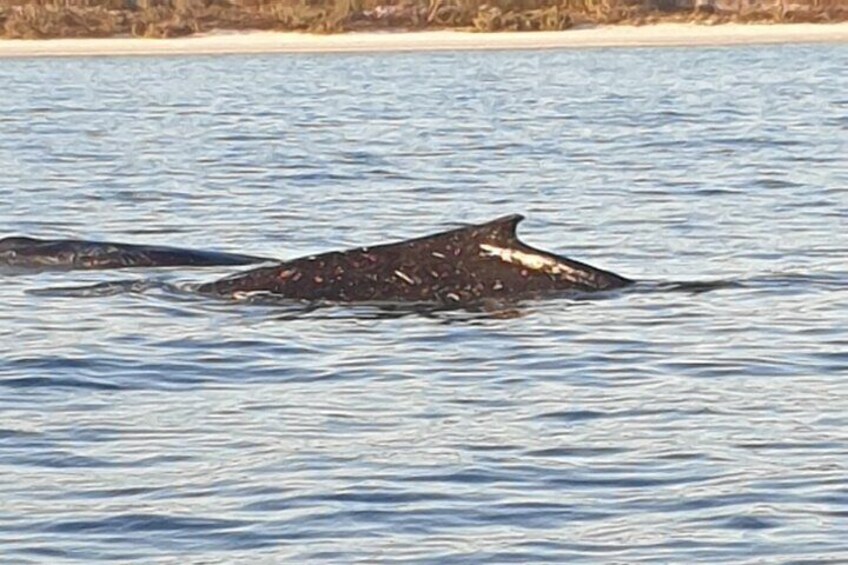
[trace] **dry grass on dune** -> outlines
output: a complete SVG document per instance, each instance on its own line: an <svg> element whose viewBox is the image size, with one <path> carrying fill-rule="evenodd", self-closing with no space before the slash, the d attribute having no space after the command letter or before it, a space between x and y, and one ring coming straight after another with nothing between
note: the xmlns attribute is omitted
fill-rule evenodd
<svg viewBox="0 0 848 565"><path fill-rule="evenodd" d="M218 29L239 30L296 30L323 33L359 29L401 28L412 29L435 28L461 28L482 31L518 30L562 30L578 23L652 23L660 21L690 21L708 23L735 21L848 21L848 0L34 0L0 0L0 37L36 39L40 38L129 36L158 38L182 36Z"/></svg>

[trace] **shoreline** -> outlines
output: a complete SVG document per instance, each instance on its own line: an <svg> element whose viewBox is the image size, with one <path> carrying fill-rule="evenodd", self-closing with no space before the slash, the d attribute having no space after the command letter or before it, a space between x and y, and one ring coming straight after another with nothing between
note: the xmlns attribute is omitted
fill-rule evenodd
<svg viewBox="0 0 848 565"><path fill-rule="evenodd" d="M720 46L797 43L848 43L848 22L829 24L744 24L728 23L711 26L688 23L659 23L639 26L623 25L603 25L563 31L507 32L480 33L453 30L421 31L351 32L328 35L320 35L295 32L217 32L170 39L119 38L45 39L38 40L0 39L0 58L180 55L205 55L295 53L342 53L481 50L528 50L589 48Z"/></svg>

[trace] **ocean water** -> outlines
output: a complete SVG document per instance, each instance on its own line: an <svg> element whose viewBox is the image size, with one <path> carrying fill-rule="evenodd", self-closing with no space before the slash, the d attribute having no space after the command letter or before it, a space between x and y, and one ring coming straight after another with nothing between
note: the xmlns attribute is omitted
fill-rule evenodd
<svg viewBox="0 0 848 565"><path fill-rule="evenodd" d="M426 312L343 306L295 309L197 296L189 288L239 268L0 274L0 562L11 563L590 563L847 563L848 549L848 45L598 50L526 52L0 60L0 234L101 239L225 250L285 258L421 235L510 213L527 215L519 231L524 241L640 280L634 288L611 294L516 303L501 310Z"/></svg>

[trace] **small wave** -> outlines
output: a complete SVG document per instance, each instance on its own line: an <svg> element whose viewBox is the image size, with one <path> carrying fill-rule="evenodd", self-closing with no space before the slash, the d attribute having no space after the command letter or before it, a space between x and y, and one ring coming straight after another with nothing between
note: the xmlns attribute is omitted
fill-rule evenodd
<svg viewBox="0 0 848 565"><path fill-rule="evenodd" d="M726 289L762 289L792 287L826 290L841 290L848 286L848 273L775 273L736 279L723 279L699 281L641 281L632 289L637 292L681 292L695 294Z"/></svg>
<svg viewBox="0 0 848 565"><path fill-rule="evenodd" d="M109 281L87 285L60 287L52 287L26 290L27 294L52 297L72 297L85 298L111 296L123 294L142 294L152 290L161 290L179 292L179 288L174 285L155 280L137 280Z"/></svg>

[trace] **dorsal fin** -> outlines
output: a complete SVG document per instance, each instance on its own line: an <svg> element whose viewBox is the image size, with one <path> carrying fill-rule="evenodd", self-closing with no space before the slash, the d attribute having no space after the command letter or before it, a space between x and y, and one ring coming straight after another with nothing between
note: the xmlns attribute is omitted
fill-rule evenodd
<svg viewBox="0 0 848 565"><path fill-rule="evenodd" d="M516 231L519 223L524 220L524 216L519 214L513 214L500 217L485 223L472 226L469 226L475 239L479 239L491 244L507 247L516 243L518 239Z"/></svg>
<svg viewBox="0 0 848 565"><path fill-rule="evenodd" d="M479 244L486 243L503 247L511 247L519 243L516 231L519 223L524 219L524 215L516 214L503 216L480 224L472 224L431 235L370 247L370 249L379 249L396 245L413 246L423 242L445 239L466 242L473 241Z"/></svg>

